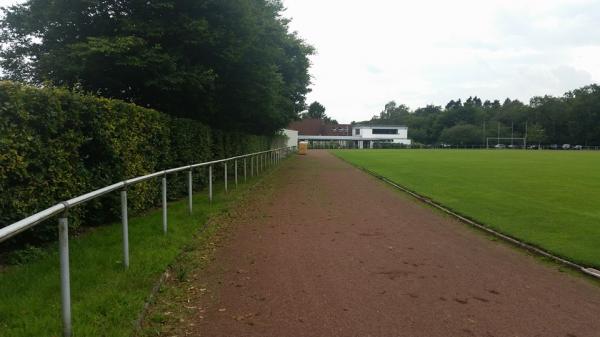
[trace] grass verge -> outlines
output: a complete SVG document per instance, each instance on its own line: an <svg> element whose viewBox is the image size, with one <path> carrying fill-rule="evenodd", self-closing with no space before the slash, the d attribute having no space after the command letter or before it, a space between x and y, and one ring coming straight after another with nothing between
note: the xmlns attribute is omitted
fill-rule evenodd
<svg viewBox="0 0 600 337"><path fill-rule="evenodd" d="M167 236L162 233L162 210L154 210L140 216L129 218L130 268L125 270L122 264L122 236L120 223L98 228L79 237L70 239L70 256L73 332L73 336L129 336L135 331L135 324L151 291L167 268L185 248L196 239L212 235L212 231L200 232L209 218L224 212L254 180L249 179L247 184L240 184L237 190L230 183L230 192L226 195L222 192L216 194L211 206L204 191L193 196L193 215L189 214L186 199L169 203L168 212L169 229ZM57 245L45 249L42 254L26 264L6 267L0 273L0 335L5 337L14 336L61 336L59 269ZM215 191L223 190L221 186L216 185ZM180 274L175 277L185 277L183 269Z"/></svg>

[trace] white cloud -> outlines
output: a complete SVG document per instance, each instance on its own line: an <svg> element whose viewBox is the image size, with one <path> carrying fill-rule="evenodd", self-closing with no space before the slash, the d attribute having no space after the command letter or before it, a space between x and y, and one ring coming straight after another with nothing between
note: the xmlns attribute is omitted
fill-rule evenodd
<svg viewBox="0 0 600 337"><path fill-rule="evenodd" d="M318 52L312 59L313 92L309 96L309 100L318 100L326 106L328 114L340 121L363 120L378 112L388 100L393 100L415 107L431 103L443 105L451 99L475 95L490 99L517 98L525 102L535 95L551 94L559 95L568 90L600 80L600 0L507 0L403 1L381 0L362 1L350 0L283 0L287 8L286 15L293 18L291 27L317 48Z"/></svg>

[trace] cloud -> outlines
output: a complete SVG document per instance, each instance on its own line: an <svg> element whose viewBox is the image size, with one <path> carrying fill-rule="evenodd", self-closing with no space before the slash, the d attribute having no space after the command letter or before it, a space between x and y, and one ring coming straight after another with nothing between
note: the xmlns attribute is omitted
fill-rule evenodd
<svg viewBox="0 0 600 337"><path fill-rule="evenodd" d="M368 2L353 0L283 0L288 9L286 15L293 18L291 26L318 49L319 54L313 58L313 90L308 100L318 100L327 107L328 113L340 121L363 120L380 111L384 104L392 99L415 108L428 104L445 105L448 100L475 95L491 99L516 98L526 102L534 95L551 94L560 95L566 91L600 80L600 0L470 0L438 1L434 0L406 1L372 0Z"/></svg>
<svg viewBox="0 0 600 337"><path fill-rule="evenodd" d="M581 87L592 82L592 77L590 73L586 71L576 69L570 66L563 65L553 69L552 72L556 81L556 87L561 88L565 87L570 88Z"/></svg>
<svg viewBox="0 0 600 337"><path fill-rule="evenodd" d="M522 12L503 10L496 16L495 20L504 44L554 49L562 47L600 45L600 1L580 2L575 1L545 8L534 7Z"/></svg>
<svg viewBox="0 0 600 337"><path fill-rule="evenodd" d="M367 71L371 74L376 75L380 74L384 72L383 69L380 68L374 65L367 65L366 67Z"/></svg>

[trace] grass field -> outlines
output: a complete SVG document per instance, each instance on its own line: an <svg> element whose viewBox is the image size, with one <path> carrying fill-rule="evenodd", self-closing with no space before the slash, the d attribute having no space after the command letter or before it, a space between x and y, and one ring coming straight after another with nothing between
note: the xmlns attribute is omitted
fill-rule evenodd
<svg viewBox="0 0 600 337"><path fill-rule="evenodd" d="M236 199L238 194L246 188L243 183L238 190L233 187L225 198L221 185L215 185L215 198L211 206L205 192L197 193L193 199L194 214L189 216L186 199L168 204L169 229L167 235L162 235L162 210L155 210L141 216L129 218L130 258L130 270L124 270L122 263L122 238L120 223L95 229L77 238L70 238L70 253L73 336L131 336L134 329L134 322L139 316L144 304L161 275L187 245L193 240L209 240L214 228L200 234L199 231L210 216L226 210L230 202ZM0 269L0 336L61 336L59 269L57 244L42 250L41 255L24 264ZM176 275L186 271L173 271Z"/></svg>
<svg viewBox="0 0 600 337"><path fill-rule="evenodd" d="M505 233L587 266L600 267L600 152L573 151L451 150L337 150L333 153L359 167L364 167L397 183L501 232Z"/></svg>

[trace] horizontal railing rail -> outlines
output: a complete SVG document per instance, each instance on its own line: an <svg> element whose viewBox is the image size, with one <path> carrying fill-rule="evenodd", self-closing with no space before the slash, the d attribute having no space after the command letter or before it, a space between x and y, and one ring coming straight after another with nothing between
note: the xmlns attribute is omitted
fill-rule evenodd
<svg viewBox="0 0 600 337"><path fill-rule="evenodd" d="M213 165L224 164L224 186L226 193L228 189L228 163L234 162L234 178L236 187L238 183L238 161L243 161L243 171L244 181L248 178L248 165L250 169L250 177L257 175L268 166L273 166L296 150L296 146L268 150L207 162L199 163L161 171L122 181L64 201L0 229L0 243L9 239L53 217L58 216L60 269L61 283L61 303L63 330L63 337L72 336L69 259L68 238L68 210L72 208L115 191L121 191L121 214L123 233L123 264L125 268L129 268L129 251L127 201L127 187L156 178L162 178L161 192L162 196L162 215L163 233L167 234L168 224L167 201L167 175L183 172L188 172L187 186L188 190L188 208L191 215L192 206L193 185L192 178L193 170L204 167L208 167L208 187L209 201L212 202L213 196Z"/></svg>

